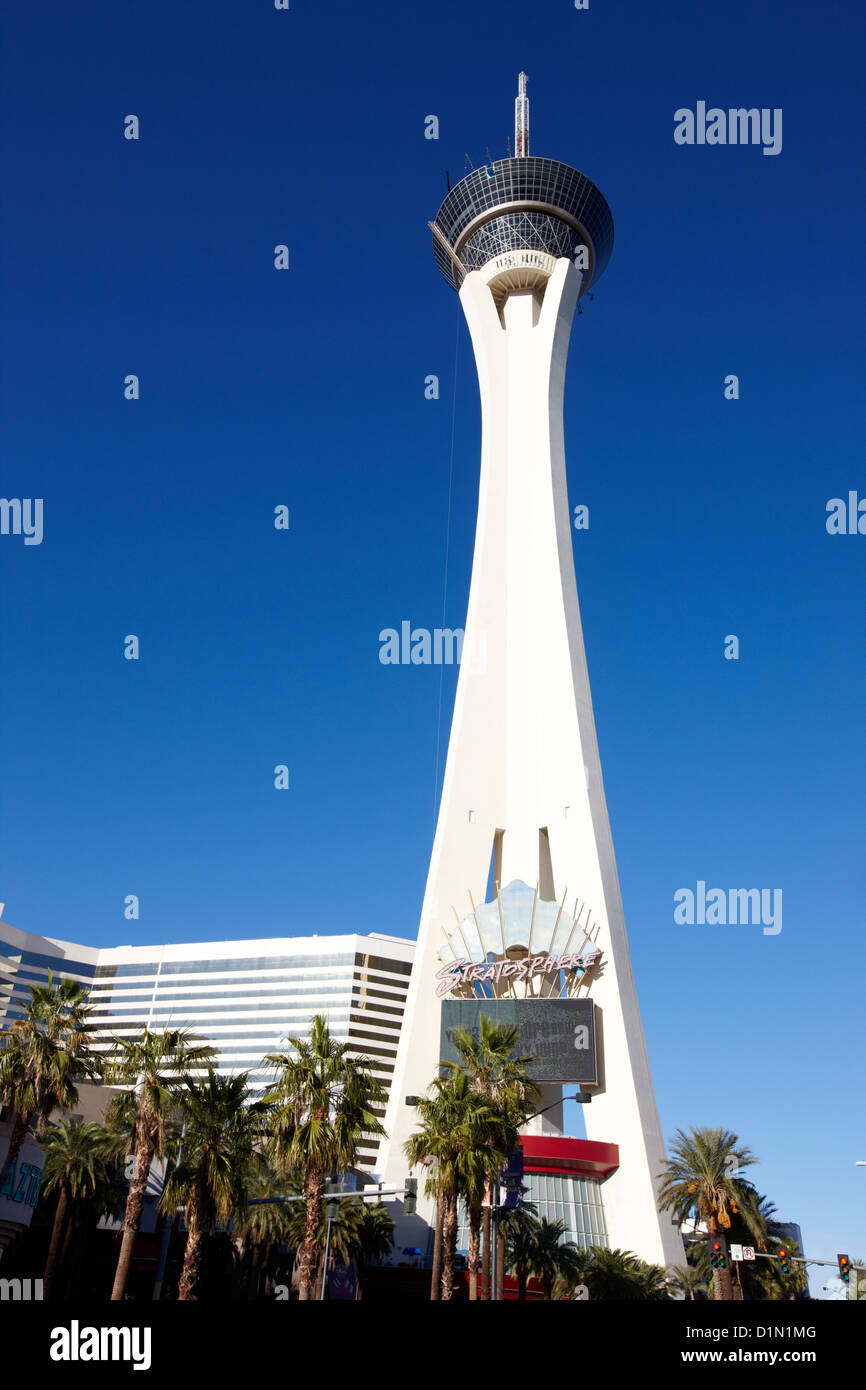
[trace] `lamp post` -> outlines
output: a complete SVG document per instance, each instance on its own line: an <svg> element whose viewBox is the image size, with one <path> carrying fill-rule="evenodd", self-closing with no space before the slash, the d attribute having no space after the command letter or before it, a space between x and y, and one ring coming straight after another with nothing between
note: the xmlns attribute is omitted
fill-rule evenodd
<svg viewBox="0 0 866 1390"><path fill-rule="evenodd" d="M326 1233L320 1301L324 1301L326 1293L331 1227L332 1222L337 1216L339 1212L339 1202L335 1200L326 1200L325 1205L326 1223ZM326 1195L335 1192L337 1188L336 1180L332 1179L328 1183L326 1189Z"/></svg>

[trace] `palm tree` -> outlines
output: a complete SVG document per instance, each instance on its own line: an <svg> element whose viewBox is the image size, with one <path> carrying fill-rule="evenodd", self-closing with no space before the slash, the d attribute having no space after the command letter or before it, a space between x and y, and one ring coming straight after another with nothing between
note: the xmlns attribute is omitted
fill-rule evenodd
<svg viewBox="0 0 866 1390"><path fill-rule="evenodd" d="M528 1055L513 1055L519 1040L519 1029L515 1026L493 1023L488 1015L481 1013L477 1036L466 1029L454 1029L452 1040L460 1061L447 1064L452 1070L461 1069L468 1074L472 1091L483 1098L502 1125L500 1137L506 1156L517 1149L519 1142L519 1127L528 1119L540 1093L539 1088L529 1079L528 1068L534 1059ZM486 1186L498 1188L500 1160L495 1169L488 1167L485 1184L471 1184L466 1193L469 1218L469 1278L470 1300L476 1296L478 1264L479 1233L483 1221L482 1298L489 1299L491 1227L489 1207L482 1206Z"/></svg>
<svg viewBox="0 0 866 1390"><path fill-rule="evenodd" d="M0 1173L0 1191L16 1163L22 1144L35 1117L39 1135L43 1133L54 1108L69 1109L78 1102L77 1080L99 1076L102 1060L92 1049L93 1026L86 988L64 977L56 983L50 971L46 983L29 985L30 997L23 1006L23 1016L15 1020L0 1038L0 1104L12 1108L14 1118L8 1151Z"/></svg>
<svg viewBox="0 0 866 1390"><path fill-rule="evenodd" d="M671 1297L671 1293L668 1272L663 1266L652 1264L636 1258L634 1274L638 1289L637 1297L647 1300L658 1301L668 1301Z"/></svg>
<svg viewBox="0 0 866 1390"><path fill-rule="evenodd" d="M320 1245L316 1285L318 1298L323 1297L329 1271L338 1263L347 1268L355 1258L360 1259L361 1247L361 1231L363 1223L363 1203L357 1198L345 1198L336 1203L336 1215L328 1221L327 1209L323 1207L323 1218L318 1239ZM328 1248L327 1268L324 1260L325 1244Z"/></svg>
<svg viewBox="0 0 866 1390"><path fill-rule="evenodd" d="M529 1216L523 1221L515 1224L513 1228L517 1248L511 1262L518 1275L518 1295L520 1299L520 1283L530 1273L541 1280L545 1300L551 1301L555 1282L559 1279L567 1284L575 1282L582 1269L579 1247L573 1242L562 1240L567 1228L562 1221ZM523 1295L525 1299L525 1282Z"/></svg>
<svg viewBox="0 0 866 1390"><path fill-rule="evenodd" d="M487 1172L502 1165L503 1153L495 1148L496 1117L483 1098L471 1089L470 1079L465 1072L455 1068L434 1079L427 1096L417 1100L417 1111L421 1124L403 1146L411 1168L423 1164L427 1169L426 1192L437 1197L437 1244L441 1238L441 1298L446 1301L452 1297L454 1264L458 1229L458 1201L461 1191L476 1190L473 1185L480 1167ZM434 1266L431 1284L431 1299L439 1298L438 1263L434 1248Z"/></svg>
<svg viewBox="0 0 866 1390"><path fill-rule="evenodd" d="M112 1100L106 1112L106 1124L110 1129L127 1135L127 1153L133 1160L118 1260L111 1297L112 1302L123 1299L130 1267L136 1234L139 1230L151 1165L155 1156L165 1158L167 1141L177 1132L176 1116L187 1073L192 1067L210 1064L213 1059L213 1048L195 1043L189 1031L176 1029L154 1032L146 1028L137 1037L115 1039L116 1051L106 1070L107 1080L130 1088Z"/></svg>
<svg viewBox="0 0 866 1390"><path fill-rule="evenodd" d="M757 1194L752 1184L740 1175L741 1170L757 1161L751 1151L741 1145L737 1135L724 1129L700 1128L688 1132L678 1131L664 1170L660 1177L658 1204L660 1211L671 1210L680 1225L691 1215L698 1222L703 1222L710 1236L730 1231L733 1217L741 1214L748 1227L759 1237L763 1226L757 1207ZM713 1270L714 1297L718 1300L732 1300L731 1270Z"/></svg>
<svg viewBox="0 0 866 1390"><path fill-rule="evenodd" d="M528 1281L532 1273L532 1263L536 1240L537 1225L534 1208L530 1209L530 1204L525 1204L523 1208L518 1208L509 1213L505 1224L506 1230L506 1242L505 1265L507 1272L515 1274L517 1281L517 1291L518 1301L526 1301L527 1295Z"/></svg>
<svg viewBox="0 0 866 1390"><path fill-rule="evenodd" d="M783 1274L776 1259L764 1259L746 1263L747 1288L758 1289L750 1296L775 1301L784 1301L806 1292L809 1283L805 1265L796 1261L794 1257L802 1257L802 1252L797 1244L782 1233L777 1245L786 1249L790 1263L790 1271L787 1275Z"/></svg>
<svg viewBox="0 0 866 1390"><path fill-rule="evenodd" d="M360 1287L361 1267L365 1261L379 1260L391 1251L395 1224L383 1204L368 1205L358 1196L340 1199L337 1205L337 1213L330 1221L330 1229L324 1206L317 1235L318 1268L317 1295L321 1293L327 1274L323 1258L326 1245L328 1249L328 1270L338 1262L348 1267L354 1259L358 1266L358 1291ZM306 1216L302 1204L293 1204L289 1209L287 1238L298 1250L302 1245L306 1229Z"/></svg>
<svg viewBox="0 0 866 1390"><path fill-rule="evenodd" d="M272 1108L272 1153L279 1170L299 1172L305 1203L305 1232L299 1255L299 1299L308 1301L312 1294L317 1236L327 1175L351 1167L356 1161L359 1142L364 1135L382 1135L384 1131L371 1106L385 1100L385 1092L372 1073L370 1060L350 1056L351 1044L333 1039L324 1016L314 1016L309 1039L289 1036L286 1040L292 1053L270 1054L265 1058L277 1069L274 1084L264 1099Z"/></svg>
<svg viewBox="0 0 866 1390"><path fill-rule="evenodd" d="M224 1078L209 1065L204 1079L186 1078L178 1099L183 1121L183 1152L165 1183L161 1205L167 1214L184 1205L188 1231L178 1295L179 1302L198 1298L205 1243L217 1222L245 1212L250 1178L263 1136L263 1104L251 1102L247 1072Z"/></svg>
<svg viewBox="0 0 866 1390"><path fill-rule="evenodd" d="M356 1199L348 1198L338 1201L336 1215L329 1219L323 1202L316 1241L315 1277L314 1281L315 1299L321 1299L326 1273L323 1264L324 1251L327 1244L329 1254L328 1265L329 1269L338 1260L347 1266L360 1246L359 1232L361 1217L358 1208L361 1204ZM300 1254L306 1234L306 1210L304 1204L298 1203L288 1207L287 1242Z"/></svg>
<svg viewBox="0 0 866 1390"><path fill-rule="evenodd" d="M492 1115L486 1124L486 1142L483 1148L477 1147L465 1151L459 1166L459 1184L466 1203L469 1224L468 1249L469 1299L476 1302L478 1295L478 1275L484 1200L489 1188L489 1154L494 1149L501 1155L500 1166L508 1156L503 1140L501 1123L496 1115Z"/></svg>
<svg viewBox="0 0 866 1390"><path fill-rule="evenodd" d="M671 1288L683 1294L685 1299L693 1302L697 1293L705 1294L707 1289L706 1277L700 1269L693 1265L687 1263L686 1265L674 1266L668 1270L668 1282Z"/></svg>
<svg viewBox="0 0 866 1390"><path fill-rule="evenodd" d="M588 1290L591 1301L613 1300L622 1301L665 1301L671 1299L669 1273L659 1266L646 1263L629 1251L598 1246L594 1246L580 1251L576 1262L579 1281Z"/></svg>
<svg viewBox="0 0 866 1390"><path fill-rule="evenodd" d="M118 1167L116 1149L109 1134L100 1123L62 1120L47 1130L42 1140L45 1157L43 1193L48 1194L57 1189L58 1197L43 1280L43 1298L50 1299L55 1275L61 1266L58 1257L68 1224L70 1231L76 1208L88 1200L99 1199L103 1209L110 1205L109 1194L116 1180Z"/></svg>
<svg viewBox="0 0 866 1390"><path fill-rule="evenodd" d="M755 1192L749 1221L742 1210L732 1215L731 1224L726 1233L727 1242L754 1246L765 1253L770 1247L788 1245L787 1232L779 1225L774 1204L766 1197ZM734 1299L764 1299L765 1275L771 1262L759 1259L754 1261L740 1261L732 1263L732 1289Z"/></svg>
<svg viewBox="0 0 866 1390"><path fill-rule="evenodd" d="M247 1300L258 1298L263 1275L266 1281L273 1275L272 1260L275 1244L284 1242L290 1243L291 1214L301 1205L275 1201L258 1201L254 1200L300 1194L300 1183L292 1177L278 1177L268 1165L266 1159L262 1158L253 1165L248 1182L248 1205L244 1211L235 1215L233 1222L233 1233L237 1241L242 1264L241 1277L245 1280Z"/></svg>
<svg viewBox="0 0 866 1390"><path fill-rule="evenodd" d="M431 1301L438 1301L443 1295L443 1230L451 1189L457 1190L454 1163L456 1144L452 1135L455 1124L463 1118L456 1114L449 1080L441 1077L435 1079L430 1088L433 1094L418 1099L416 1105L421 1124L405 1143L404 1148L410 1167L423 1166L426 1170L425 1193L436 1198L433 1258L431 1276ZM451 1279L444 1297L451 1298Z"/></svg>
<svg viewBox="0 0 866 1390"><path fill-rule="evenodd" d="M361 1276L364 1265L378 1263L389 1255L393 1246L395 1224L383 1203L362 1203L362 1218L360 1229L359 1276L356 1297L361 1298Z"/></svg>

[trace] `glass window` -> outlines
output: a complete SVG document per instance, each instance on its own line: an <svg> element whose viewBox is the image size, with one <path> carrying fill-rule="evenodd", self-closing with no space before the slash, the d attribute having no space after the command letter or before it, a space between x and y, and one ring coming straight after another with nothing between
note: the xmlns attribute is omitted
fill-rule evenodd
<svg viewBox="0 0 866 1390"><path fill-rule="evenodd" d="M70 973L88 978L94 978L96 966L69 958L63 958L51 955L44 955L26 950L21 953L21 964L36 966L46 970L50 970L54 973Z"/></svg>

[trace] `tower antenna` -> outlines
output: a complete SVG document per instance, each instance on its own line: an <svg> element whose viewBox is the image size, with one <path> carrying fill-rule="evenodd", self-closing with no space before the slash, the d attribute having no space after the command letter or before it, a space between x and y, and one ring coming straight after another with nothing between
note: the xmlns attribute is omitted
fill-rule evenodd
<svg viewBox="0 0 866 1390"><path fill-rule="evenodd" d="M515 157L526 157L529 153L529 102L526 92L526 85L528 78L526 72L520 72L519 77L519 91L515 103Z"/></svg>

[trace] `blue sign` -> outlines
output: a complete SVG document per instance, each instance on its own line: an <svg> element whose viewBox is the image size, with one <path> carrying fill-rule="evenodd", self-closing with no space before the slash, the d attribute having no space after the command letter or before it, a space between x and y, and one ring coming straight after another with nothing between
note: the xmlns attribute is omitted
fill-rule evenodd
<svg viewBox="0 0 866 1390"><path fill-rule="evenodd" d="M328 1298L332 1300L355 1300L357 1280L353 1265L345 1266L337 1262L328 1274Z"/></svg>
<svg viewBox="0 0 866 1390"><path fill-rule="evenodd" d="M12 1164L6 1181L0 1191L0 1197L4 1197L13 1202L21 1202L32 1208L36 1207L43 1178L43 1171L34 1164L20 1163L16 1160Z"/></svg>
<svg viewBox="0 0 866 1390"><path fill-rule="evenodd" d="M500 1206L509 1209L521 1208L523 1204L524 1159L522 1148L510 1155L500 1174L501 1195Z"/></svg>

